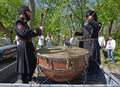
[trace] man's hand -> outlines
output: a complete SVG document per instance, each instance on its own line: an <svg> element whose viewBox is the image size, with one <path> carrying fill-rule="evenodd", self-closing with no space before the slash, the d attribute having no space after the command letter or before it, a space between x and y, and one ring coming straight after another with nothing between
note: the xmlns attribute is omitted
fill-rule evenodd
<svg viewBox="0 0 120 87"><path fill-rule="evenodd" d="M72 32L72 35L76 36L75 35L76 31L74 29Z"/></svg>
<svg viewBox="0 0 120 87"><path fill-rule="evenodd" d="M44 26L40 26L40 29L43 33L44 29Z"/></svg>
<svg viewBox="0 0 120 87"><path fill-rule="evenodd" d="M88 16L88 19L87 17L88 22L91 22L93 20L93 16Z"/></svg>

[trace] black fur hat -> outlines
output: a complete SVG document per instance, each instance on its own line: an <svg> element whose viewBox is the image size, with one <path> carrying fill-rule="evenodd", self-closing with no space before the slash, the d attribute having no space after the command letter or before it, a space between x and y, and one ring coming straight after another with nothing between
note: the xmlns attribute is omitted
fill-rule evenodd
<svg viewBox="0 0 120 87"><path fill-rule="evenodd" d="M88 10L86 11L86 17L91 16L93 15L95 21L97 21L97 15L95 11L92 10ZM93 15L94 14L94 15Z"/></svg>
<svg viewBox="0 0 120 87"><path fill-rule="evenodd" d="M29 11L31 10L27 7L29 6L22 6L18 9L18 13L21 14L23 10L24 11Z"/></svg>

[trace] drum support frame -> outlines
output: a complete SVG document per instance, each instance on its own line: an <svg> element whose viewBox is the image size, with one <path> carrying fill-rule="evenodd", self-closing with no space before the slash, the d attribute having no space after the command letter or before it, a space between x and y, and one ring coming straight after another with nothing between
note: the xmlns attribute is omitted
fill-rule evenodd
<svg viewBox="0 0 120 87"><path fill-rule="evenodd" d="M37 69L38 73L37 77L41 75L39 74L42 73L41 68L37 62ZM50 76L48 76L44 81L43 80L41 84L43 84L50 79ZM68 80L63 76L64 81L68 83L69 84L71 84L69 80ZM37 81L38 83L38 80Z"/></svg>

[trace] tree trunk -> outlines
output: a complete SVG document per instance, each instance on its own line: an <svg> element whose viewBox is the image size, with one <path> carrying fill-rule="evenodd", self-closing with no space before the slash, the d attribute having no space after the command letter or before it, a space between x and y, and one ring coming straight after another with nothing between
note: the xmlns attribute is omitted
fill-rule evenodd
<svg viewBox="0 0 120 87"><path fill-rule="evenodd" d="M29 0L28 5L29 3L29 7L32 12L32 17L29 23L28 23L30 28L34 27L33 26L33 24L35 13L35 4L34 0Z"/></svg>
<svg viewBox="0 0 120 87"><path fill-rule="evenodd" d="M34 0L29 0L28 5L29 3L29 7L32 13L32 15L31 19L28 24L30 28L33 28L34 19L35 13L35 4ZM35 48L36 48L35 39L36 38L32 38L32 41Z"/></svg>

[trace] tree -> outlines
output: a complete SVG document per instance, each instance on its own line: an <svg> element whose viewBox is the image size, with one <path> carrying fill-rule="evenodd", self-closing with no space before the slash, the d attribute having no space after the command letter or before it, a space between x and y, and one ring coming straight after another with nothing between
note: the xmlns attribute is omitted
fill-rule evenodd
<svg viewBox="0 0 120 87"><path fill-rule="evenodd" d="M30 22L29 21L29 25L32 29L34 20L35 12L35 4L34 0L29 0L28 5L29 3L29 7L32 12L32 16Z"/></svg>
<svg viewBox="0 0 120 87"><path fill-rule="evenodd" d="M12 38L10 39L14 39L15 34L14 29L14 22L16 19L18 15L18 9L20 6L25 4L24 0L3 0L1 1L0 2L0 9L1 7L0 12L0 20L6 28L8 28L12 30L14 32L8 36ZM0 36L3 36L4 33L2 32L0 32Z"/></svg>
<svg viewBox="0 0 120 87"><path fill-rule="evenodd" d="M118 20L118 16L120 12L119 8L120 9L119 1L120 3L120 1L116 0L118 1L112 0L103 0L103 3L104 5L99 12L99 18L103 25L103 26L107 26L108 29L104 29L107 30L108 37L109 36L110 36L113 30L114 32L115 30L113 27L115 23L116 20Z"/></svg>
<svg viewBox="0 0 120 87"><path fill-rule="evenodd" d="M11 37L13 37L15 36L14 27L14 22L18 15L18 8L22 5L28 5L31 10L33 14L33 17L30 23L30 27L37 26L39 27L42 19L41 15L42 13L45 17L45 9L48 8L49 8L45 22L45 36L47 32L51 32L54 35L59 32L62 36L62 34L71 36L71 30L74 29L77 31L80 31L84 25L85 17L85 13L87 9L96 9L100 3L102 3L104 4L102 8L97 11L98 19L101 23L102 23L103 27L104 34L109 35L107 36L114 34L119 35L115 37L117 38L120 35L118 34L120 29L119 25L120 21L119 16L120 18L120 5L119 0L96 0L96 2L92 2L89 0L28 0L28 2L24 2L27 0L3 0L0 5L0 20L6 28L7 26L13 30L13 33ZM3 34L3 32L0 32L0 34ZM70 17L71 14L71 18ZM72 18L72 20L70 19Z"/></svg>

